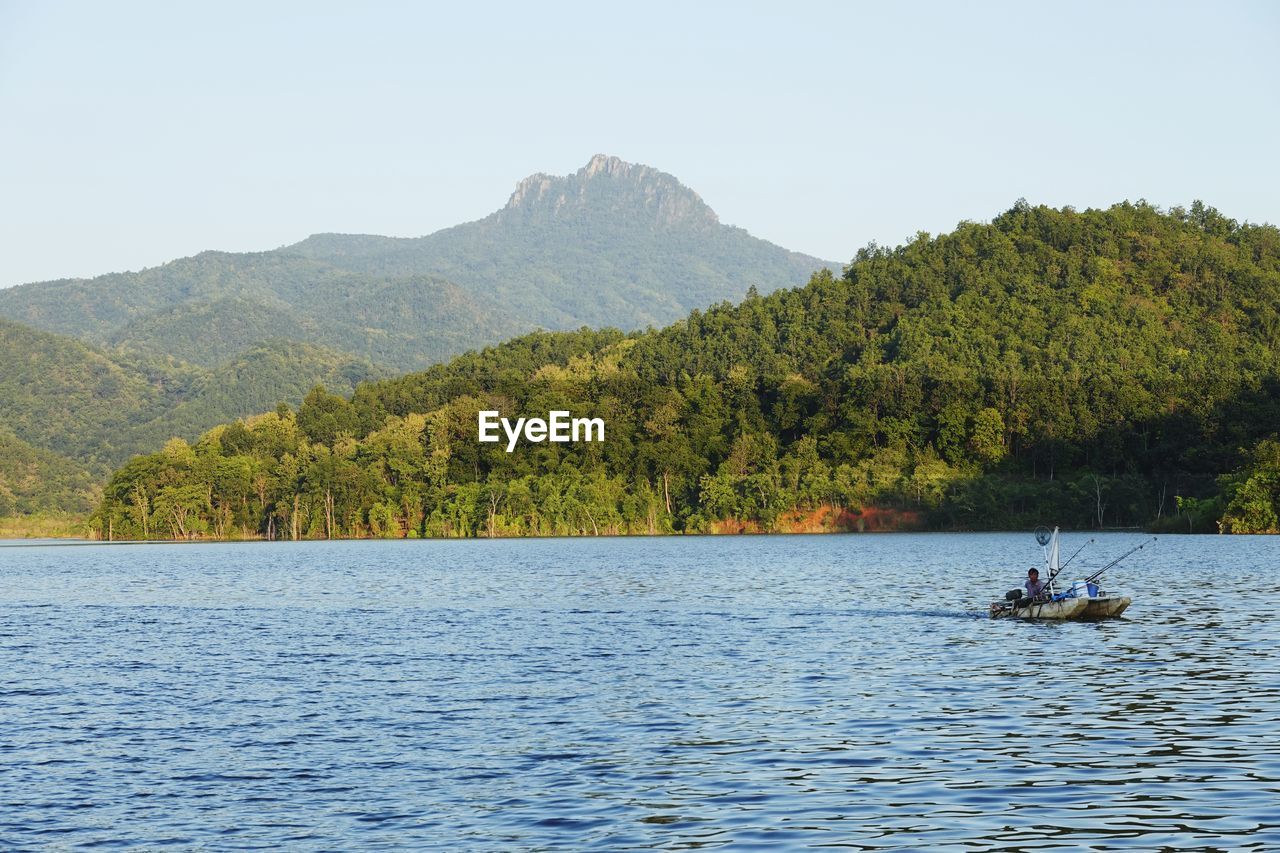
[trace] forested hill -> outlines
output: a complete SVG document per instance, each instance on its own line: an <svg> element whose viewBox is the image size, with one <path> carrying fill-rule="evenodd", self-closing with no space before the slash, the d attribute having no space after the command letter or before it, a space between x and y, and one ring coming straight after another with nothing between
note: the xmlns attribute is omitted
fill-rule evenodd
<svg viewBox="0 0 1280 853"><path fill-rule="evenodd" d="M572 329L584 324L640 328L673 322L693 308L743 296L751 285L764 292L800 284L825 262L789 251L723 224L697 194L664 172L600 155L575 174L562 177L535 175L521 182L504 208L483 219L415 239L351 235L318 235L294 245L260 253L207 252L143 271L29 284L0 291L0 317L143 357L174 358L211 368L266 340L289 339L321 346L400 371L418 369L475 347L539 328Z"/></svg>
<svg viewBox="0 0 1280 853"><path fill-rule="evenodd" d="M50 451L34 447L18 438L0 423L0 521L9 516L27 516L44 513L89 513L100 497L100 484L81 465Z"/></svg>
<svg viewBox="0 0 1280 853"><path fill-rule="evenodd" d="M130 357L92 347L75 340L0 319L0 429L51 455L24 452L25 470L36 476L55 455L60 460L46 471L49 478L64 482L63 468L73 460L79 472L93 475L91 482L101 479L130 456L155 449L173 435L194 438L222 421L272 408L281 400L298 402L312 385L320 381L338 389L353 389L358 382L387 374L371 365L321 348L289 341L269 341L253 347L215 368L206 369L165 360ZM83 509L78 485L73 500L46 500L44 509Z"/></svg>
<svg viewBox="0 0 1280 853"><path fill-rule="evenodd" d="M376 363L407 370L440 361L481 341L487 342L531 328L495 302L435 276L423 275L385 279L363 275L289 254L207 252L139 272L38 283L0 290L0 317L143 358L174 358L205 367L214 367L267 340L297 340Z"/></svg>
<svg viewBox="0 0 1280 853"><path fill-rule="evenodd" d="M1272 226L1241 225L1200 204L1166 213L1141 203L1080 212L1020 204L986 224L962 223L954 232L890 249L865 248L840 277L820 272L804 287L714 307L658 332L537 333L403 378L359 386L351 401L316 390L295 414L282 411L215 429L193 446L173 441L162 452L133 460L112 477L94 523L117 536L271 535L282 536L564 534L875 526L888 520L947 528L1018 527L1047 522L1072 527L1154 525L1185 529L1275 530L1280 472L1280 389L1280 233ZM476 412L490 407L512 417L561 409L605 419L604 443L522 445L513 452L476 441Z"/></svg>

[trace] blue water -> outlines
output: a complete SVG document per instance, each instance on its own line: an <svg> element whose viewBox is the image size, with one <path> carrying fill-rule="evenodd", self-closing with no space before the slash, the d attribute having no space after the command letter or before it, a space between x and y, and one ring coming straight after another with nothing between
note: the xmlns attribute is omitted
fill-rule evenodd
<svg viewBox="0 0 1280 853"><path fill-rule="evenodd" d="M1017 584L1040 553L1029 535L861 535L857 536L43 547L0 547L0 849L45 849L92 845L315 849L436 848L479 850L851 847L857 849L1280 849L1280 537L1166 537L1111 573L1111 586L1135 595L1127 619L1098 624L1030 624L986 619L985 604ZM1077 559L1080 567L1099 566L1142 538L1109 533Z"/></svg>

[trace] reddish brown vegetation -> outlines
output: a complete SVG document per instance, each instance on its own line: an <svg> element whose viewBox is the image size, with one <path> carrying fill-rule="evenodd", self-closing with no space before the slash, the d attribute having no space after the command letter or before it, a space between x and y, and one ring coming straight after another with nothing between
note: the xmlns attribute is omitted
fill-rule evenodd
<svg viewBox="0 0 1280 853"><path fill-rule="evenodd" d="M764 531L757 522L732 518L712 523L711 532L717 534L740 534L770 532L783 533L820 533L897 531L918 530L924 526L920 512L872 506L857 509L837 508L827 503L811 510L791 510L781 515L772 531Z"/></svg>

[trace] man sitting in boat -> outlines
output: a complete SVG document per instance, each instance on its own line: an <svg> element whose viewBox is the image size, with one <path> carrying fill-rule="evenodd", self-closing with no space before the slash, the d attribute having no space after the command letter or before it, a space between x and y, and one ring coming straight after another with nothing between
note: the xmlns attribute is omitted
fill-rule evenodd
<svg viewBox="0 0 1280 853"><path fill-rule="evenodd" d="M1033 567L1028 570L1027 580L1024 586L1027 598L1034 599L1041 595L1045 590L1045 586L1039 579L1039 573L1037 568Z"/></svg>

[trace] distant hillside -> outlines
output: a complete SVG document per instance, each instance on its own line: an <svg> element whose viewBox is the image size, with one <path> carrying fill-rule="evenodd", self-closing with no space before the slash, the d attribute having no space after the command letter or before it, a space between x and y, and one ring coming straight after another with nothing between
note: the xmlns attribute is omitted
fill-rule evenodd
<svg viewBox="0 0 1280 853"><path fill-rule="evenodd" d="M0 320L0 362L6 366L0 373L0 420L23 441L77 459L96 473L147 447L130 441L135 426L162 417L172 404L192 394L199 375L195 371L157 367L149 373L135 366L124 366L100 351L73 339Z"/></svg>
<svg viewBox="0 0 1280 853"><path fill-rule="evenodd" d="M296 406L309 390L320 384L336 393L348 393L360 383L389 375L389 371L329 349L299 342L278 340L256 344L229 361L203 373L188 395L163 415L138 426L132 433L140 445L154 450L170 437L192 438L208 429L210 425L272 409L281 402Z"/></svg>
<svg viewBox="0 0 1280 853"><path fill-rule="evenodd" d="M422 275L383 279L355 273L301 257L273 252L242 254L208 252L137 273L38 283L0 291L0 316L96 344L148 356L172 357L207 367L215 366L254 344L271 339L301 340L379 363L403 367L428 365L483 341L494 340L523 327L504 308L438 277Z"/></svg>
<svg viewBox="0 0 1280 853"><path fill-rule="evenodd" d="M47 512L88 513L100 496L100 488L96 480L80 464L47 450L36 448L19 439L5 427L0 426L0 518Z"/></svg>
<svg viewBox="0 0 1280 853"><path fill-rule="evenodd" d="M1119 204L1105 210L1056 210L1019 203L987 224L963 223L952 233L861 251L840 277L821 271L806 286L696 312L659 331L536 333L397 379L361 384L351 400L311 394L297 411L213 429L193 446L176 444L127 464L107 484L94 524L119 536L407 536L548 535L732 530L855 529L897 524L960 528L1164 526L1170 529L1275 532L1280 523L1280 230L1235 222L1199 203L1165 212L1145 204ZM606 441L586 444L527 443L514 451L476 441L477 412L486 408L513 418L561 409L606 420ZM223 471L266 472L258 481L220 478Z"/></svg>
<svg viewBox="0 0 1280 853"><path fill-rule="evenodd" d="M152 451L172 436L193 437L218 423L274 407L279 400L296 404L316 384L351 390L358 382L386 374L366 363L311 345L280 341L257 344L223 365L208 370L172 362L123 356L94 348L75 340L0 319L0 424L25 443L74 460L82 470L99 476L134 454Z"/></svg>
<svg viewBox="0 0 1280 853"><path fill-rule="evenodd" d="M752 285L762 293L802 283L824 261L793 253L721 223L699 196L667 173L598 155L570 177L533 176L520 182L505 208L484 219L415 239L323 234L274 251L245 254L207 252L139 272L35 283L0 291L0 316L97 345L145 356L171 357L206 367L219 365L257 342L272 339L300 340L398 369L418 369L472 348L537 328L571 329L585 324L629 329L672 322L692 309L742 297Z"/></svg>

